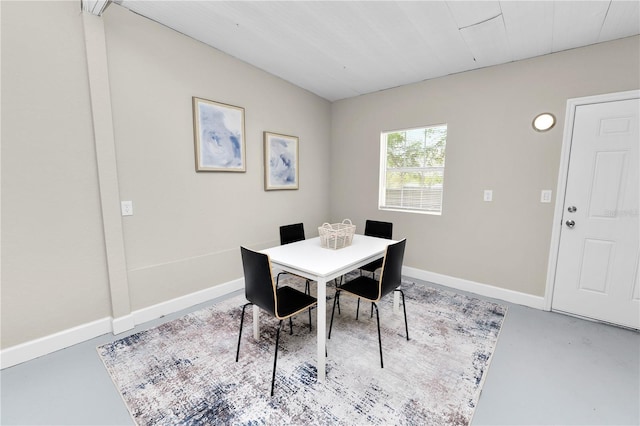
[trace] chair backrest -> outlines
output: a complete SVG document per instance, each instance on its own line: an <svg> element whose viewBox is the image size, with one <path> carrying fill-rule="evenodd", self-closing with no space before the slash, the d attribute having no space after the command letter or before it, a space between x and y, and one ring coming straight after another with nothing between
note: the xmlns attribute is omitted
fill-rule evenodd
<svg viewBox="0 0 640 426"><path fill-rule="evenodd" d="M388 239L392 239L392 235L393 225L391 222L385 222L370 220L366 220L365 226L364 235L382 238Z"/></svg>
<svg viewBox="0 0 640 426"><path fill-rule="evenodd" d="M268 254L260 253L241 246L241 252L244 272L245 288L245 296L248 301L256 305L275 316L276 297L275 292L275 287L272 276L270 260Z"/></svg>
<svg viewBox="0 0 640 426"><path fill-rule="evenodd" d="M385 295L395 290L401 283L401 277L403 261L406 243L406 238L396 243L391 244L387 247L384 258L379 284L379 299Z"/></svg>
<svg viewBox="0 0 640 426"><path fill-rule="evenodd" d="M303 223L295 223L297 224L285 225L280 227L280 241L282 245L303 240L305 239L305 235L304 230Z"/></svg>

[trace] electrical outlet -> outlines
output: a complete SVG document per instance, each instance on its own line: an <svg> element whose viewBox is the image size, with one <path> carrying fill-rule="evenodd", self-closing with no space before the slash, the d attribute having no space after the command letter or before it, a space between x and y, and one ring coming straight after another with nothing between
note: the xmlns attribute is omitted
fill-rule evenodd
<svg viewBox="0 0 640 426"><path fill-rule="evenodd" d="M121 201L121 212L122 216L129 216L133 215L133 206L132 201Z"/></svg>
<svg viewBox="0 0 640 426"><path fill-rule="evenodd" d="M543 190L541 191L541 195L540 202L543 203L551 203L552 195L552 191L550 190Z"/></svg>
<svg viewBox="0 0 640 426"><path fill-rule="evenodd" d="M493 191L491 190L484 190L484 200L485 202L489 202L492 201L493 193Z"/></svg>

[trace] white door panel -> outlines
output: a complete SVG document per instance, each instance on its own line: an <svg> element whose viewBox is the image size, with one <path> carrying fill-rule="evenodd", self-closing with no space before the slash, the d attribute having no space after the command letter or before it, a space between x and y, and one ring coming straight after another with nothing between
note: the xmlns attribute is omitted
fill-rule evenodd
<svg viewBox="0 0 640 426"><path fill-rule="evenodd" d="M638 262L640 235L638 202L640 189L639 180L640 134L639 129L640 99L628 100L576 106L574 119L563 216L552 305L552 309L640 329L640 301L638 285Z"/></svg>

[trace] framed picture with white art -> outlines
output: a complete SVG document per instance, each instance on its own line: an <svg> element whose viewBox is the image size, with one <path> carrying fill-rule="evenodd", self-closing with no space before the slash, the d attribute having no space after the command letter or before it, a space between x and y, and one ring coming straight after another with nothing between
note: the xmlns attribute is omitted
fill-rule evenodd
<svg viewBox="0 0 640 426"><path fill-rule="evenodd" d="M266 190L295 190L299 188L298 137L269 132L264 132L265 189Z"/></svg>
<svg viewBox="0 0 640 426"><path fill-rule="evenodd" d="M196 172L214 172L218 171L233 172L245 172L245 131L244 108L199 98L193 96L193 109Z"/></svg>

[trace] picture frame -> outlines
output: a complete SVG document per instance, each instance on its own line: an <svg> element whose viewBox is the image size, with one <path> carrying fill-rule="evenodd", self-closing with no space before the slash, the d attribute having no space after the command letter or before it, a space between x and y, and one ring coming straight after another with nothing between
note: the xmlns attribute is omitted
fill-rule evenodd
<svg viewBox="0 0 640 426"><path fill-rule="evenodd" d="M264 133L265 191L276 190L297 190L299 187L299 168L298 145L299 141L298 137L265 131Z"/></svg>
<svg viewBox="0 0 640 426"><path fill-rule="evenodd" d="M244 108L196 97L192 98L194 129L195 157L195 164L196 172L246 172L245 125Z"/></svg>

